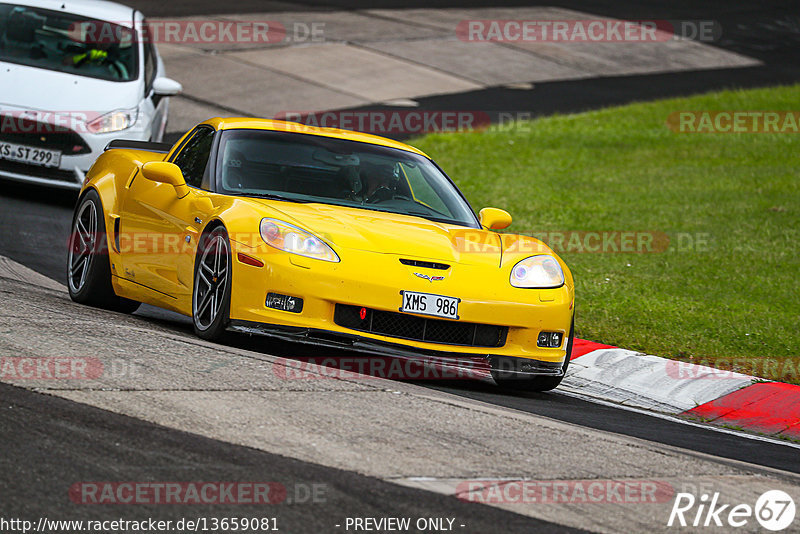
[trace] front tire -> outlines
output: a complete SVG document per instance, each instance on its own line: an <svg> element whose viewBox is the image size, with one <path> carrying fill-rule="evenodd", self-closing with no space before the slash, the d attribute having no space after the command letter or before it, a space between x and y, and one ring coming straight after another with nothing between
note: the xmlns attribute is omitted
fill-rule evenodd
<svg viewBox="0 0 800 534"><path fill-rule="evenodd" d="M492 376L498 386L511 390L534 392L543 392L552 390L559 386L566 374L570 361L572 351L574 335L574 318L573 318L570 329L566 350L566 356L562 368L562 375L557 377L553 376L526 376L514 377L495 369L492 370Z"/></svg>
<svg viewBox="0 0 800 534"><path fill-rule="evenodd" d="M230 248L230 243L226 229L220 226L205 234L201 238L197 253L192 301L192 315L195 334L205 340L215 341L221 339L224 335L229 322L232 272Z"/></svg>
<svg viewBox="0 0 800 534"><path fill-rule="evenodd" d="M91 190L81 198L75 211L68 245L67 282L68 290L72 300L79 303L125 313L133 313L140 306L139 302L120 297L115 294L111 281L112 276L108 254L108 243L102 205L99 195L93 190Z"/></svg>

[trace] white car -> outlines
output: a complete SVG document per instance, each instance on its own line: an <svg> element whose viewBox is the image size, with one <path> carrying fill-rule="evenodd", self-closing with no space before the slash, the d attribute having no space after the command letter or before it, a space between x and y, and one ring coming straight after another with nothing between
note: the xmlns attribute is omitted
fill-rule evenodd
<svg viewBox="0 0 800 534"><path fill-rule="evenodd" d="M165 133L168 111L168 97L182 92L181 84L166 77L163 62L154 43L149 38L144 14L133 8L110 2L91 0L17 0L14 4L0 1L0 178L31 182L65 188L79 189L90 166L112 139L160 142Z"/></svg>

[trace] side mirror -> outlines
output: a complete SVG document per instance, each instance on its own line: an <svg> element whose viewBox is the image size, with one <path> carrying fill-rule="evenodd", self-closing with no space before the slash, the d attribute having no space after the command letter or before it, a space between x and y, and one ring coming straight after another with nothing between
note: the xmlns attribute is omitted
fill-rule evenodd
<svg viewBox="0 0 800 534"><path fill-rule="evenodd" d="M479 219L482 226L491 229L503 229L508 227L512 223L512 218L510 214L502 209L487 207L479 211Z"/></svg>
<svg viewBox="0 0 800 534"><path fill-rule="evenodd" d="M148 180L159 183L165 183L173 186L179 198L182 198L189 193L189 189L185 182L181 169L173 163L160 161L151 161L142 165L142 175Z"/></svg>
<svg viewBox="0 0 800 534"><path fill-rule="evenodd" d="M163 77L158 77L153 82L153 93L160 96L173 96L179 94L183 91L182 85L178 82L169 78Z"/></svg>

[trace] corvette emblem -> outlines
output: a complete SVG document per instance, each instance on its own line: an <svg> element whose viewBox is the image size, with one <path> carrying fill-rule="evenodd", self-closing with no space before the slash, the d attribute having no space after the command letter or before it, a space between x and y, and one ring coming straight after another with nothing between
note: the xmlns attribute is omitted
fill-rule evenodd
<svg viewBox="0 0 800 534"><path fill-rule="evenodd" d="M418 277L421 278L426 279L430 282L439 281L444 280L444 276L430 276L426 274L415 272L413 274Z"/></svg>

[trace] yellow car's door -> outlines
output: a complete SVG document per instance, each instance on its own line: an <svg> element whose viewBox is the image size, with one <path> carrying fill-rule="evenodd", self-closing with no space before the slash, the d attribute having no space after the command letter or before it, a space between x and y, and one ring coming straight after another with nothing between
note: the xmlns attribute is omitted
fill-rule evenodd
<svg viewBox="0 0 800 534"><path fill-rule="evenodd" d="M133 181L124 198L120 218L120 251L122 255L123 276L127 279L174 298L183 300L192 293L194 261L198 231L204 221L198 217L198 200L208 193L199 189L206 171L215 131L209 127L200 127L192 134L176 156L171 159L182 171L190 192L181 199L172 184L149 181L140 172Z"/></svg>

